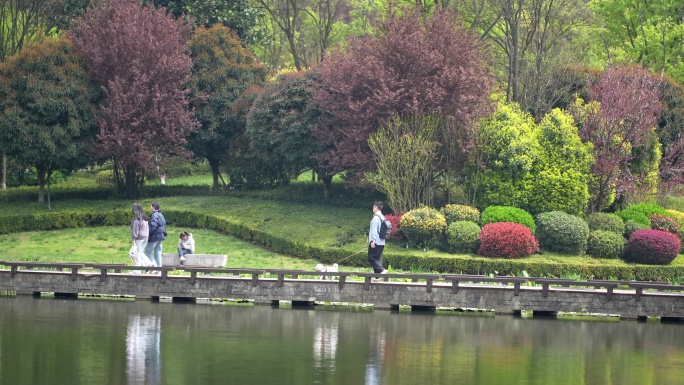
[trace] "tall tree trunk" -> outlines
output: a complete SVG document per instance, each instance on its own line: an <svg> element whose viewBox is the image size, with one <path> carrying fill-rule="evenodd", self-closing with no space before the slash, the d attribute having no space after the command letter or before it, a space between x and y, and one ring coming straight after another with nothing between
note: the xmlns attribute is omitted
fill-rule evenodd
<svg viewBox="0 0 684 385"><path fill-rule="evenodd" d="M211 170L212 170L213 182L213 189L217 190L219 187L219 169L220 163L221 162L216 159L212 158L207 158L208 163L209 162Z"/></svg>
<svg viewBox="0 0 684 385"><path fill-rule="evenodd" d="M47 168L45 165L36 165L36 169L37 177L39 185L38 200L39 203L44 203L45 188Z"/></svg>
<svg viewBox="0 0 684 385"><path fill-rule="evenodd" d="M331 184L333 176L331 175L325 175L323 176L319 174L319 180L323 181L324 189L324 198L329 199L330 195Z"/></svg>
<svg viewBox="0 0 684 385"><path fill-rule="evenodd" d="M7 169L7 157L3 154L1 154L2 162L1 166L0 167L0 189L5 190L7 187L6 179Z"/></svg>
<svg viewBox="0 0 684 385"><path fill-rule="evenodd" d="M51 193L50 189L51 181L50 183L52 172L52 166L48 166L47 173L47 200L48 210L51 210Z"/></svg>
<svg viewBox="0 0 684 385"><path fill-rule="evenodd" d="M297 71L301 71L302 67L300 59L297 51L293 33L289 32L286 32L286 34L293 59L294 64L297 70Z"/></svg>

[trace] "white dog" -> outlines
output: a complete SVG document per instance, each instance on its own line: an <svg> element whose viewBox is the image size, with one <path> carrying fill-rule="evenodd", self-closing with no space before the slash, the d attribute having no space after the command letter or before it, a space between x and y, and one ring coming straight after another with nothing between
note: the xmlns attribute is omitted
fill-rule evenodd
<svg viewBox="0 0 684 385"><path fill-rule="evenodd" d="M315 268L316 272L327 272L334 273L338 272L338 265L339 264L335 263L331 266L325 266L319 263L320 264L317 264ZM326 280L329 278L325 275L321 276L321 279Z"/></svg>

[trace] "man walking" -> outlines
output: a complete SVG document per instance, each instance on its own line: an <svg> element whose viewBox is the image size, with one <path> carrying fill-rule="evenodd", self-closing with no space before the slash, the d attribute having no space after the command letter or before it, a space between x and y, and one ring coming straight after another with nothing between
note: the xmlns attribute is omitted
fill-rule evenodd
<svg viewBox="0 0 684 385"><path fill-rule="evenodd" d="M149 234L147 244L144 252L147 257L153 262L155 266L160 267L162 266L162 247L163 241L167 235L166 230L166 222L164 217L160 210L160 206L158 202L153 202L151 206L152 212L149 223Z"/></svg>
<svg viewBox="0 0 684 385"><path fill-rule="evenodd" d="M382 254L384 250L385 239L380 238L381 223L385 220L385 218L381 211L383 207L383 203L380 201L375 201L373 207L373 216L370 224L369 237L368 260L375 273L379 273L386 274L387 272L382 265Z"/></svg>

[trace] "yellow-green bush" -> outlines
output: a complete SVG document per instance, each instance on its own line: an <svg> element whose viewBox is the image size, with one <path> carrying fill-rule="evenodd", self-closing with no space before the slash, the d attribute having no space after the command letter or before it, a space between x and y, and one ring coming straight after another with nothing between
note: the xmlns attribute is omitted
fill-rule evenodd
<svg viewBox="0 0 684 385"><path fill-rule="evenodd" d="M469 221L474 223L479 224L480 218L480 211L476 208L470 206L453 204L448 204L440 209L441 214L444 215L448 225L455 222L462 221Z"/></svg>
<svg viewBox="0 0 684 385"><path fill-rule="evenodd" d="M411 210L403 215L400 224L402 230L408 239L409 243L417 247L432 247L439 241L447 227L447 222L444 216L434 208L424 206L417 209Z"/></svg>

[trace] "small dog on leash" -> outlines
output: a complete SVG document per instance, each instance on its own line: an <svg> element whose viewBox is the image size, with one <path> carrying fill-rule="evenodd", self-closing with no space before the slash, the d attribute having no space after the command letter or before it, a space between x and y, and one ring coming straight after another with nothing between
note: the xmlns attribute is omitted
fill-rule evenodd
<svg viewBox="0 0 684 385"><path fill-rule="evenodd" d="M339 264L335 263L331 266L325 266L319 263L320 264L317 264L315 268L316 272L327 272L334 273L338 272L338 265ZM322 278L321 279L325 280L329 279L328 276L324 275L320 277Z"/></svg>

